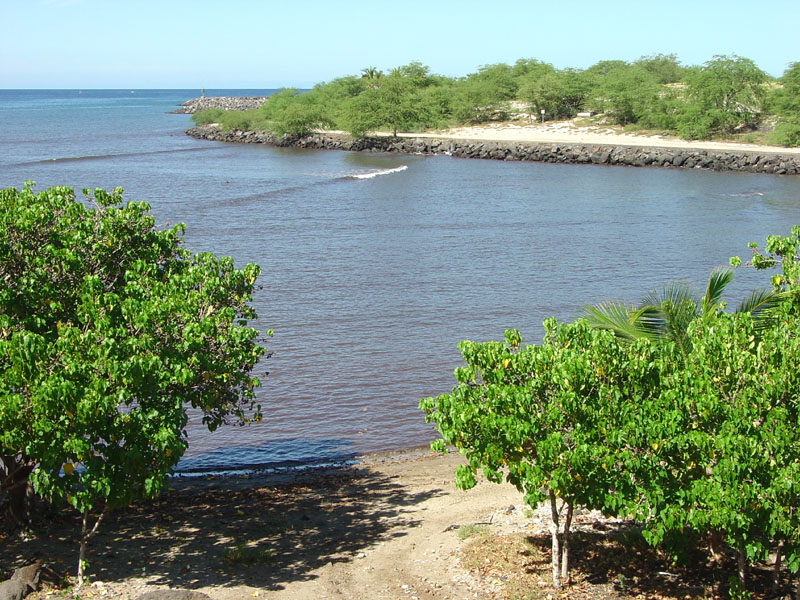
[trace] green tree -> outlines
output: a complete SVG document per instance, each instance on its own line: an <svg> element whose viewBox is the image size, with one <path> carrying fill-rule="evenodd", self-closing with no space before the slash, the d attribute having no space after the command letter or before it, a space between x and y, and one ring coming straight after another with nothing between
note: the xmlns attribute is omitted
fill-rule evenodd
<svg viewBox="0 0 800 600"><path fill-rule="evenodd" d="M644 68L623 64L618 64L603 71L602 76L595 76L595 85L592 92L593 97L588 104L596 111L604 113L616 123L623 125L640 121L648 112L652 111L658 97L659 85L654 76Z"/></svg>
<svg viewBox="0 0 800 600"><path fill-rule="evenodd" d="M635 61L633 65L641 68L650 73L658 83L662 84L675 83L680 82L686 74L686 69L681 66L680 62L675 54L659 54L644 56Z"/></svg>
<svg viewBox="0 0 800 600"><path fill-rule="evenodd" d="M419 82L413 77L405 75L402 69L397 69L376 81L375 85L369 87L350 101L348 114L349 130L354 137L361 137L366 133L384 127L391 128L395 137L399 131L408 131L426 120L424 111L419 102Z"/></svg>
<svg viewBox="0 0 800 600"><path fill-rule="evenodd" d="M521 80L519 94L522 100L529 102L533 113L538 114L544 109L548 118L568 118L574 116L582 107L587 98L588 86L586 78L582 71L567 70L537 73L535 77L526 76Z"/></svg>
<svg viewBox="0 0 800 600"><path fill-rule="evenodd" d="M532 507L548 500L551 510L552 566L553 585L558 588L569 575L569 532L575 506L582 505L612 514L626 507L631 488L625 464L633 457L617 450L622 440L623 424L639 393L649 393L653 386L629 386L618 378L637 371L626 358L626 348L608 332L591 329L584 321L560 326L552 319L545 322L546 335L541 346L523 346L518 331L507 330L504 342L461 342L458 347L467 365L454 372L458 383L451 393L421 400L419 406L426 414L426 422L433 422L443 438L430 446L442 452L450 444L466 457L469 463L456 471L456 485L465 490L476 485L475 473L480 469L489 481L500 483L504 478L524 494L525 502ZM626 389L626 395L613 392Z"/></svg>
<svg viewBox="0 0 800 600"><path fill-rule="evenodd" d="M368 84L372 84L383 76L383 72L376 67L371 66L364 68L361 72L361 78L367 80Z"/></svg>
<svg viewBox="0 0 800 600"><path fill-rule="evenodd" d="M511 76L518 80L530 78L536 78L545 74L555 72L553 65L533 58L527 59L518 59L511 68Z"/></svg>
<svg viewBox="0 0 800 600"><path fill-rule="evenodd" d="M464 123L477 123L508 118L509 111L509 102L516 97L519 85L512 68L508 64L501 63L492 65L483 65L479 70L458 81L455 87L455 96L453 102L454 115L457 121Z"/></svg>
<svg viewBox="0 0 800 600"><path fill-rule="evenodd" d="M798 477L800 473L800 448L798 400L799 385L794 366L800 358L800 341L796 334L796 323L780 323L766 330L759 330L750 315L720 313L707 320L694 320L688 329L694 351L681 361L674 346L661 344L655 362L659 373L657 394L637 406L641 426L629 429L625 435L639 461L631 471L639 482L639 498L633 506L636 518L644 524L646 538L651 544L683 539L690 530L710 540L712 550L721 556L723 541L736 552L738 586L746 587L747 564L766 558L779 542L791 571L797 572L799 559L797 541Z"/></svg>
<svg viewBox="0 0 800 600"><path fill-rule="evenodd" d="M687 75L686 108L678 118L678 130L681 136L689 138L706 138L716 133L729 133L740 127L749 127L754 125L760 117L766 92L764 84L767 79L766 75L752 60L734 55L726 56L717 55L701 67Z"/></svg>
<svg viewBox="0 0 800 600"><path fill-rule="evenodd" d="M754 254L748 264L758 270L772 269L780 266L782 273L774 275L770 279L774 294L788 301L782 306L791 314L795 316L800 316L800 224L791 228L790 236L773 235L767 236L763 253L759 249L758 244L754 242L748 244ZM732 256L731 263L734 267L741 265L741 258Z"/></svg>
<svg viewBox="0 0 800 600"><path fill-rule="evenodd" d="M246 324L257 316L248 303L260 268L251 264L235 270L232 259L206 253L191 255L182 245L183 225L157 231L147 203L122 203L120 187L110 194L98 189L85 203L77 202L72 189L58 186L36 194L29 183L21 190L11 188L0 191L0 459L3 467L0 489L12 496L11 509L19 520L24 516L13 500L29 482L35 492L57 506L64 500L83 515L78 576L82 582L86 544L108 510L157 493L186 448L187 406L198 410L210 431L227 422L243 423L261 418L260 406L255 405L254 387L260 383L250 372L265 350L258 344L257 331ZM91 509L101 510L94 527L88 522Z"/></svg>
<svg viewBox="0 0 800 600"><path fill-rule="evenodd" d="M796 62L789 65L780 80L780 85L771 94L769 103L771 107L778 116L778 122L770 137L771 143L789 147L800 146L800 62Z"/></svg>

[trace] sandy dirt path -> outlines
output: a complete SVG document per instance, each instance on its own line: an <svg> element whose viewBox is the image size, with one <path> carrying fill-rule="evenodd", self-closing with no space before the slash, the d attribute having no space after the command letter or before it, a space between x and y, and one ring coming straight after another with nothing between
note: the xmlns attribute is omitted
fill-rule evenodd
<svg viewBox="0 0 800 600"><path fill-rule="evenodd" d="M199 590L218 600L258 597L280 600L320 599L471 599L491 596L491 585L474 579L458 562L456 552L463 542L458 535L458 526L485 523L493 532L544 529L547 525L524 509L521 495L511 486L482 482L466 493L455 488L453 471L463 459L457 455L434 456L422 451L370 457L357 467L318 474L239 478L212 478L177 482L160 499L113 513L90 545L89 562L90 584L82 589L80 598L135 598L149 590L170 588ZM23 539L6 535L0 542L0 569L7 571L36 556L61 576L74 571L77 558L78 516L41 524L34 534ZM29 597L43 599L61 591L50 587Z"/></svg>

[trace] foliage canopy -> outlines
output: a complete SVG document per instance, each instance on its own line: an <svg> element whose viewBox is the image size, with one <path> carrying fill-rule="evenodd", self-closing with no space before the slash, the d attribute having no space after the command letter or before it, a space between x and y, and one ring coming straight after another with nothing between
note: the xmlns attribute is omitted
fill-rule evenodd
<svg viewBox="0 0 800 600"><path fill-rule="evenodd" d="M442 436L431 447L441 451L453 445L469 462L456 473L456 484L464 489L474 486L478 469L494 483L504 479L516 486L532 507L548 497L552 507L553 583L557 588L568 575L569 528L575 504L637 519L648 542L662 545L676 557L686 556L692 540L709 539L712 552L719 556L723 543L733 550L738 562L736 586L746 586L747 565L777 551L793 574L800 570L800 516L800 403L798 309L800 226L789 237L769 236L763 255L754 244L753 265L760 269L781 265L782 273L771 278L780 304L771 308L782 316L763 325L750 312L724 313L718 299L730 272L721 269L711 276L704 298L685 298L687 319L680 321L680 335L632 335L622 337L579 320L566 325L547 320L542 344L523 346L519 333L509 329L503 342L458 344L466 365L455 370L456 385L450 394L420 400L420 407ZM556 506L560 498L567 513Z"/></svg>
<svg viewBox="0 0 800 600"><path fill-rule="evenodd" d="M253 390L260 382L250 373L264 350L257 342L257 331L246 324L257 316L248 304L260 268L251 264L236 270L231 259L203 253L192 256L182 245L183 225L158 231L146 202L123 203L120 187L110 194L98 188L85 204L76 200L72 188L54 187L36 194L28 183L22 190L10 188L0 192L0 459L3 468L0 489L14 498L29 480L37 494L56 504L65 501L85 515L94 507L114 508L157 493L186 448L187 407L193 407L210 431L227 422L245 423L262 417ZM19 504L10 506L20 520Z"/></svg>

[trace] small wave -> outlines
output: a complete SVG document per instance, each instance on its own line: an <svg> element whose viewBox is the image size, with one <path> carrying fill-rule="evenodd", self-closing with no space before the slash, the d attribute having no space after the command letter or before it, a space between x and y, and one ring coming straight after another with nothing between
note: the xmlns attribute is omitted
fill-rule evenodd
<svg viewBox="0 0 800 600"><path fill-rule="evenodd" d="M760 192L743 192L739 193L732 193L728 195L731 197L757 197L764 196L764 194Z"/></svg>
<svg viewBox="0 0 800 600"><path fill-rule="evenodd" d="M351 178L360 179L370 179L378 176L385 175L393 173L401 172L407 169L407 165L402 165L402 166L390 169L384 169L376 171L365 173L355 174L350 176Z"/></svg>

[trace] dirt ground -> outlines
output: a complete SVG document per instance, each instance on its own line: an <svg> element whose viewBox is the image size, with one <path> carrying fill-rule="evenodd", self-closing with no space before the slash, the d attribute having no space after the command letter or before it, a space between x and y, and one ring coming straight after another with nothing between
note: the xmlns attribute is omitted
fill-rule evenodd
<svg viewBox="0 0 800 600"><path fill-rule="evenodd" d="M531 510L512 486L481 482L467 493L454 488L454 470L463 460L459 455L434 455L422 449L407 452L368 456L354 467L256 476L174 479L160 498L112 513L89 545L89 582L78 590L72 585L78 561L79 516L60 513L37 521L31 533L23 536L0 533L0 581L14 569L37 558L45 564L43 587L27 598L133 599L155 589L187 589L203 592L215 600L258 598L281 600L321 599L488 600L601 600L691 600L728 598L729 577L735 573L735 560L729 556L725 564L709 563L703 550L682 569L648 546L633 524L577 508L572 525L573 583L558 594L550 587L549 506ZM754 599L786 598L797 583L784 576L780 590L771 589L772 565L754 565L749 576Z"/></svg>
<svg viewBox="0 0 800 600"><path fill-rule="evenodd" d="M482 482L468 493L455 489L453 471L462 459L458 455L432 456L426 451L367 457L360 465L347 469L278 477L264 476L178 480L159 499L110 514L89 546L89 583L78 592L81 598L133 598L157 588L181 588L201 591L218 600L255 597L293 600L310 598L347 599L456 599L482 597L491 590L461 566L455 553L464 542L457 533L460 526L485 523L492 531L515 531L547 524L524 509L521 495L510 486ZM76 572L79 522L76 515L40 524L35 533L24 539L7 535L0 539L0 570L7 572L35 557L43 560L60 577ZM75 593L60 585L47 585L32 598Z"/></svg>

